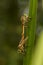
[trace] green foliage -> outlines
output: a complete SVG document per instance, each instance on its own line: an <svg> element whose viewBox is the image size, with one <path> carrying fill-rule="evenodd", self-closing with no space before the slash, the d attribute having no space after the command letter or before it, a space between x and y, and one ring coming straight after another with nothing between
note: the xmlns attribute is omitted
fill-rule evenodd
<svg viewBox="0 0 43 65"><path fill-rule="evenodd" d="M29 65L43 65L43 31L41 31L37 40L35 49L32 57L31 64Z"/></svg>
<svg viewBox="0 0 43 65"><path fill-rule="evenodd" d="M36 30L36 25L37 19L36 21L37 9L37 0L30 0L30 4L29 13L30 18L31 16L31 21L27 24L30 24L28 26L29 28L27 30L28 34L27 32L28 38L27 47L26 52L26 56L24 58L24 65L29 65L30 63L31 58L33 49L34 47L35 34Z"/></svg>

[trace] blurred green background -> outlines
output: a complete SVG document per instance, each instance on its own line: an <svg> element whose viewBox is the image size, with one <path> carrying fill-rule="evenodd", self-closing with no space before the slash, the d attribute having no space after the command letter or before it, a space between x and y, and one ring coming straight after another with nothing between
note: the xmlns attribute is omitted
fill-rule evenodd
<svg viewBox="0 0 43 65"><path fill-rule="evenodd" d="M29 9L29 0L0 0L0 65L22 65L23 64L23 60L21 59L23 59L23 55L17 53L17 47L21 37L21 26L20 17L23 13L27 13L28 15ZM40 31L43 29L43 7L42 3L43 5L42 0L38 0L38 5L37 18L37 25L36 36L38 36Z"/></svg>

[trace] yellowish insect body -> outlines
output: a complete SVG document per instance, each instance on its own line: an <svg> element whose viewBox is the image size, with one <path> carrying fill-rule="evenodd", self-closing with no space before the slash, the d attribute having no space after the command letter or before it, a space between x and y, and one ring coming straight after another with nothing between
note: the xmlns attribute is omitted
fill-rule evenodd
<svg viewBox="0 0 43 65"><path fill-rule="evenodd" d="M20 53L24 52L24 47L26 40L27 42L28 36L25 38L24 33L25 23L28 22L29 16L28 18L27 14L23 14L25 15L21 16L22 28L22 37L20 41L18 46L18 50Z"/></svg>

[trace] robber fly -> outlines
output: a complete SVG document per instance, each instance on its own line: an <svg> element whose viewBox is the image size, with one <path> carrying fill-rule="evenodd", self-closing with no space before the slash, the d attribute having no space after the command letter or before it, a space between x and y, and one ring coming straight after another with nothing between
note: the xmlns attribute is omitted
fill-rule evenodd
<svg viewBox="0 0 43 65"><path fill-rule="evenodd" d="M28 14L25 14L21 16L21 20L22 26L22 36L18 46L18 49L19 53L25 52L24 51L24 47L26 40L27 42L28 37L27 35L25 39L24 33L25 25L26 22L27 24L28 20L32 19L26 15Z"/></svg>

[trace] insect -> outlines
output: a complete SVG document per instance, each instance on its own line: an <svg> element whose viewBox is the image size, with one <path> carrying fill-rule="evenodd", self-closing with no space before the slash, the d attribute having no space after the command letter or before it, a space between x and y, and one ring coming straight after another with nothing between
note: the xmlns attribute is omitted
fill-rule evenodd
<svg viewBox="0 0 43 65"><path fill-rule="evenodd" d="M27 42L28 37L27 35L25 39L24 33L25 27L25 23L29 22L27 21L31 19L31 18L26 15L28 14L25 14L21 16L21 20L22 26L22 37L19 43L18 48L18 52L21 53L23 52L24 54L24 47L26 40Z"/></svg>

